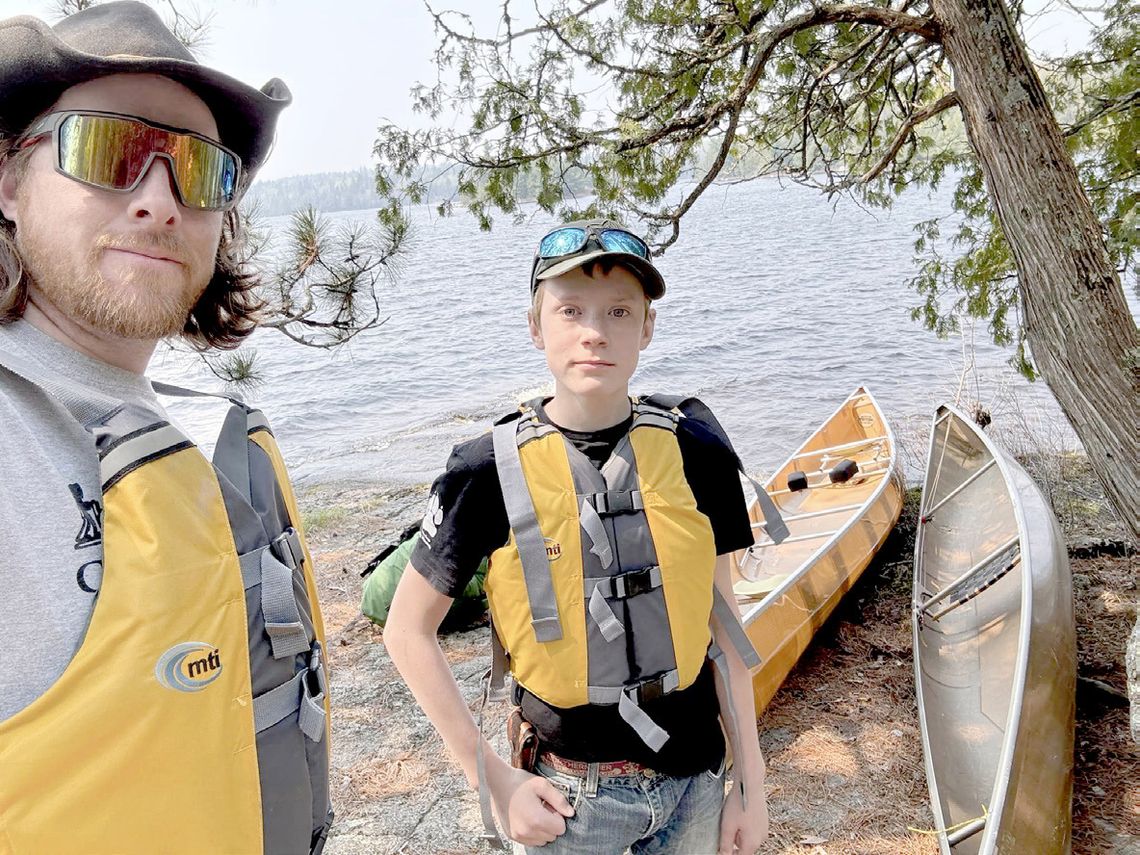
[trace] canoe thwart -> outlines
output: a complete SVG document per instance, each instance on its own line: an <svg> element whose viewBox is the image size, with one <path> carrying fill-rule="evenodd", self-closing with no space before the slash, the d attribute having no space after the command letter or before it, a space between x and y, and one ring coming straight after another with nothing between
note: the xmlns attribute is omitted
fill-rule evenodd
<svg viewBox="0 0 1140 855"><path fill-rule="evenodd" d="M992 458L967 478L957 487L940 500L933 506L921 514L920 520L922 524L928 523L933 517L935 512L977 480L982 475L995 465L996 460ZM937 484L936 483L931 485L931 490Z"/></svg>
<svg viewBox="0 0 1140 855"><path fill-rule="evenodd" d="M784 522L794 522L826 516L838 513L845 513L857 510L863 507L863 503L854 503L801 514L793 514L783 515ZM766 528L767 521L753 522L750 526L754 529Z"/></svg>
<svg viewBox="0 0 1140 855"><path fill-rule="evenodd" d="M949 612L981 593L1002 578L1016 566L1020 560L1020 538L1015 536L989 555L978 562L940 591L921 604L920 611L928 616L933 620L937 620ZM933 614L930 611L931 607L944 599L953 599L952 604Z"/></svg>
<svg viewBox="0 0 1140 855"><path fill-rule="evenodd" d="M889 438L886 434L881 436L867 437L857 440L822 448L806 450L796 453L791 459L795 460L808 457L819 456L860 449L869 445L885 443Z"/></svg>
<svg viewBox="0 0 1140 855"><path fill-rule="evenodd" d="M976 819L966 824L947 834L947 843L951 846L956 845L971 837L984 829L988 818L984 816Z"/></svg>

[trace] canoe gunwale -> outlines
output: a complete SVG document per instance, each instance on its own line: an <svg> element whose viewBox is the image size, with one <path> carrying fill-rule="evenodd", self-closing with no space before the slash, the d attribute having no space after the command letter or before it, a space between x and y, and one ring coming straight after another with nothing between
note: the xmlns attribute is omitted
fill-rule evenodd
<svg viewBox="0 0 1140 855"><path fill-rule="evenodd" d="M878 414L882 423L889 449L889 464L885 469L871 475L883 475L871 493L849 513L847 520L773 589L757 602L746 601L739 604L749 606L742 616L742 623L746 628L801 581L806 571L816 564L862 517L868 508L877 503L892 482L901 479L900 465L894 431L878 403L865 384L861 384L833 411L775 471L763 486L766 490L775 480L776 476L794 461L805 455L805 447L819 431L858 398L866 397ZM875 548L876 553L893 526L889 526Z"/></svg>

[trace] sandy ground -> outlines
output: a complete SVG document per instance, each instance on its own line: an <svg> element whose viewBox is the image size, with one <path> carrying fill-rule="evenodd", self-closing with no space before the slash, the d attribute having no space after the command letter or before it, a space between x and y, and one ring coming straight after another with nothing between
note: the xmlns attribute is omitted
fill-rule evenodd
<svg viewBox="0 0 1140 855"><path fill-rule="evenodd" d="M843 602L760 719L761 744L767 759L771 838L764 852L785 855L936 855L914 695L909 615L913 509L909 510L878 559ZM488 850L474 839L480 827L477 802L392 666L381 644L382 632L358 614L362 568L401 528L421 515L427 487L389 491L345 485L310 489L301 496L318 574L329 640L334 708L332 793L338 817L326 851L330 855L383 855L387 853L468 853ZM1088 541L1117 531L1063 505L1058 513L1072 543L1080 542L1072 560L1077 606L1080 686L1078 697L1073 853L1140 853L1140 752L1128 737L1123 652L1137 607L1137 555L1108 555ZM445 635L441 642L465 696L474 707L489 655L486 626ZM501 706L489 714L488 732L500 733L505 710Z"/></svg>

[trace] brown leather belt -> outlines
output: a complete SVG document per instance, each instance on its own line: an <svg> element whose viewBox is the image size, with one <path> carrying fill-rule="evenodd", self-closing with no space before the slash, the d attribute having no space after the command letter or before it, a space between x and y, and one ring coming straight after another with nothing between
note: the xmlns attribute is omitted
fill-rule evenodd
<svg viewBox="0 0 1140 855"><path fill-rule="evenodd" d="M596 763L598 777L616 777L640 775L656 775L655 771L635 761L622 760ZM563 758L548 751L540 754L538 761L545 764L556 771L578 777L587 778L591 763Z"/></svg>

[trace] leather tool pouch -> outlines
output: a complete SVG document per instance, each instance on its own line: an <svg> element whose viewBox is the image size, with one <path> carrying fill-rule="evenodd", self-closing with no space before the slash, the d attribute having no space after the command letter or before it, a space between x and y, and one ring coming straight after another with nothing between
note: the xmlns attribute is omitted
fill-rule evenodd
<svg viewBox="0 0 1140 855"><path fill-rule="evenodd" d="M539 752L539 743L537 733L531 724L524 719L519 708L515 707L507 717L507 732L511 755L510 762L513 767L530 772L535 770Z"/></svg>

